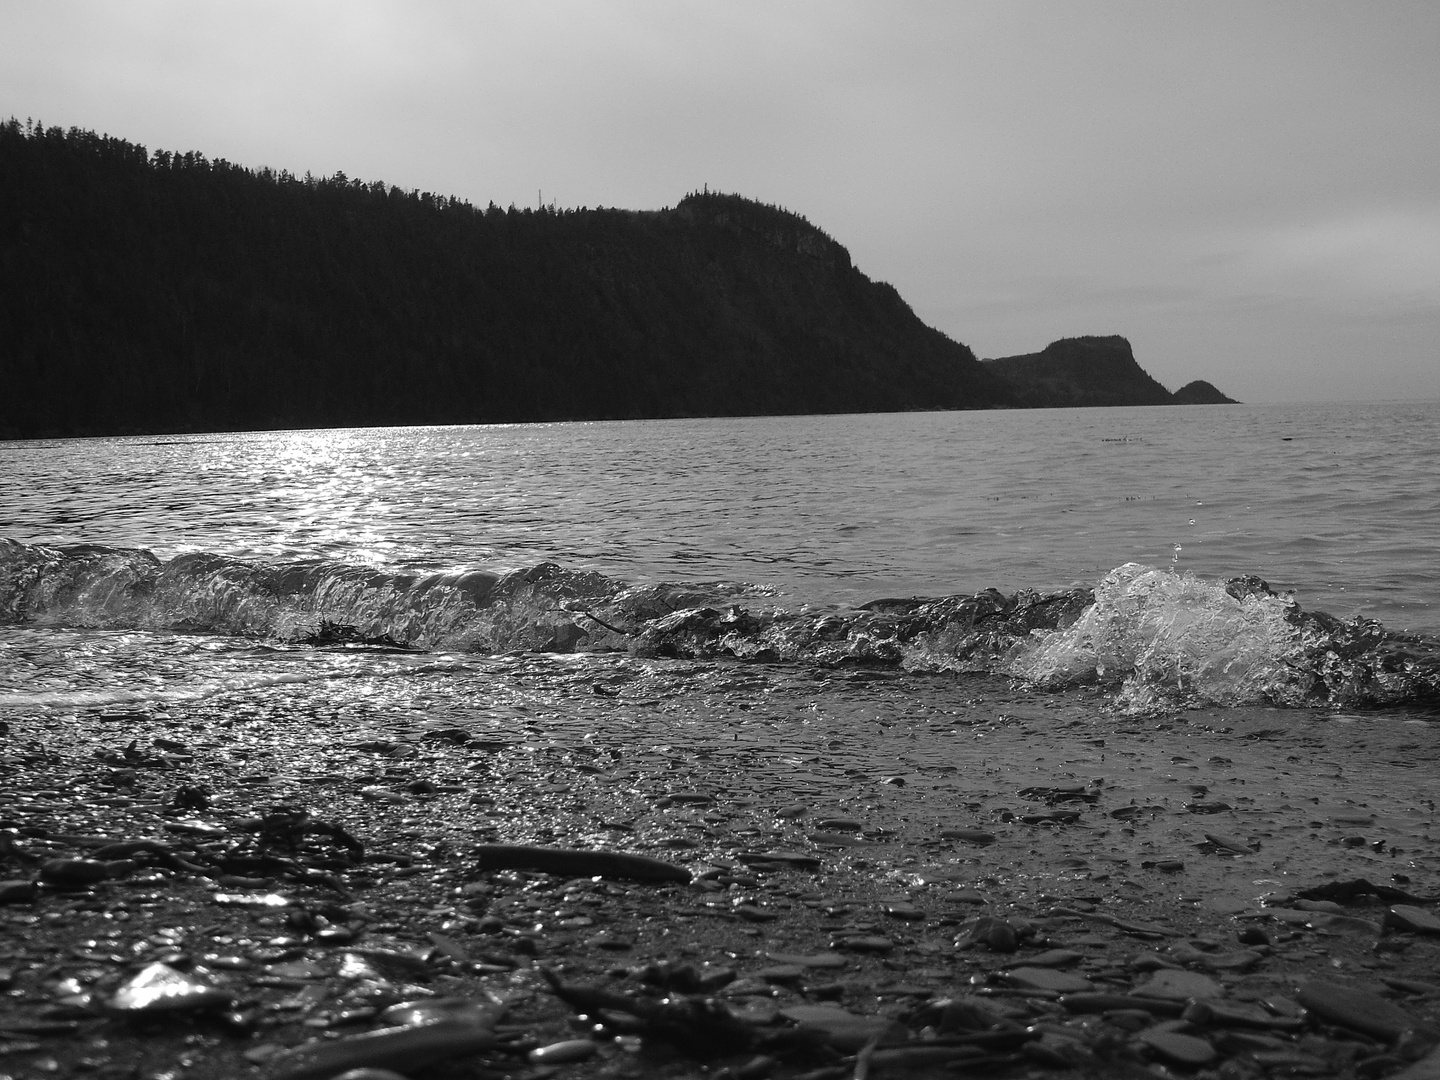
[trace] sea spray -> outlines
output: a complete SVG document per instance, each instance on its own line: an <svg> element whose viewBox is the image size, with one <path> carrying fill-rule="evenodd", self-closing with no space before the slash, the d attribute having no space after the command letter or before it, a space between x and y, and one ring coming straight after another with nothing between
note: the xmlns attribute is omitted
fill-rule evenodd
<svg viewBox="0 0 1440 1080"><path fill-rule="evenodd" d="M336 561L263 562L197 552L163 562L144 549L31 546L0 540L0 624L196 632L321 645L379 642L420 650L484 653L626 651L642 656L813 664L899 666L913 672L1004 673L1046 689L1097 683L1116 690L1118 706L1136 712L1200 705L1388 705L1440 701L1440 641L1391 632L1376 623L1305 611L1254 576L1218 582L1132 563L1110 571L1094 590L1081 586L1053 593L984 591L968 595L871 601L857 609L787 610L762 588L735 582L634 585L599 573L547 563L505 571L401 572ZM354 631L340 637L316 633L326 627Z"/></svg>
<svg viewBox="0 0 1440 1080"><path fill-rule="evenodd" d="M1043 687L1054 688L1083 683L1119 684L1117 702L1129 711L1148 711L1184 704L1236 705L1258 703L1301 704L1308 686L1297 674L1302 665L1304 642L1300 628L1293 622L1295 603L1266 591L1242 592L1183 573L1129 563L1109 572L1096 587L1094 603L1070 627L1043 633L1008 657L1003 670Z"/></svg>

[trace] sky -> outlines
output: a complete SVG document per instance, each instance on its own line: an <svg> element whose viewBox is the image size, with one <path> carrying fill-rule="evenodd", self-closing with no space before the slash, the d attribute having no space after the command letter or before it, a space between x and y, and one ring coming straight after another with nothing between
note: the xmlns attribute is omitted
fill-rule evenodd
<svg viewBox="0 0 1440 1080"><path fill-rule="evenodd" d="M1170 389L1203 378L1243 401L1440 399L1440 2L1433 0L1144 0L823 0L514 0L247 0L0 0L0 115L95 130L145 145L295 172L347 176L495 204L663 208L705 185L797 211L847 247L860 270L894 285L922 319L987 357L1033 352L1061 336L1124 334L1142 366Z"/></svg>

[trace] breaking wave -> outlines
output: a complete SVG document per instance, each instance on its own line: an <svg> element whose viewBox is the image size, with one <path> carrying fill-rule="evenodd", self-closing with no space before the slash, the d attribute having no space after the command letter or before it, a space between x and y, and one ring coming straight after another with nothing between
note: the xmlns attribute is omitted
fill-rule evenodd
<svg viewBox="0 0 1440 1080"><path fill-rule="evenodd" d="M1113 689L1118 705L1133 712L1197 705L1384 705L1440 702L1440 640L1393 633L1371 620L1342 620L1306 610L1253 576L1216 582L1130 563L1111 571L1093 589L1080 587L1053 593L987 591L967 596L877 600L853 610L793 611L773 605L765 590L741 583L638 585L549 563L506 572L400 573L329 561L262 562L209 553L186 554L164 562L147 550L87 545L53 547L0 540L0 622L47 626L199 631L326 645L479 652L609 650L661 657L897 666L916 672L980 672L1012 676L1043 688L1098 685Z"/></svg>

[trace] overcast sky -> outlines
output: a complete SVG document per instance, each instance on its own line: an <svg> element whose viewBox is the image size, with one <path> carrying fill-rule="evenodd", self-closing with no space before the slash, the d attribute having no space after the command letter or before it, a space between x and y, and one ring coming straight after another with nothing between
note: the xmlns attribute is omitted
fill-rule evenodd
<svg viewBox="0 0 1440 1080"><path fill-rule="evenodd" d="M923 319L988 357L1035 351L1059 336L1116 333L1129 337L1141 365L1172 389L1199 377L1246 401L1440 398L1440 5L1434 0L1263 3L1096 0L785 3L781 0L490 2L450 0L287 0L220 3L203 0L0 0L0 114L111 133L148 146L321 175L336 173L503 205L666 207L702 185L782 205L827 230L871 277L893 283Z"/></svg>

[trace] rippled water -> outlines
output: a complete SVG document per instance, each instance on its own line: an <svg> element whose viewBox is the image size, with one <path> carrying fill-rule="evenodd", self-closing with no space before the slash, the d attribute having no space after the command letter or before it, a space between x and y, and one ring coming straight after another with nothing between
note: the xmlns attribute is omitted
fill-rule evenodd
<svg viewBox="0 0 1440 1080"><path fill-rule="evenodd" d="M1440 635L1440 403L1058 410L248 433L0 443L0 706L85 707L152 700L183 701L378 672L374 656L289 650L283 642L327 619L434 651L625 649L702 634L694 655L900 663L915 670L998 670L1052 684L1094 681L1130 663L1129 700L1171 701L1180 688L1214 703L1307 701L1322 641L1291 626L1282 600L1237 602L1214 582L1255 573L1308 609L1379 620L1391 629ZM1022 656L998 644L981 663L966 622L943 604L923 633L853 609L875 599L1091 586L1115 581L1110 605ZM1326 673L1331 701L1428 701L1434 678L1347 670ZM441 671L434 653L387 667L397 708ZM687 616L737 603L759 616Z"/></svg>
<svg viewBox="0 0 1440 1080"><path fill-rule="evenodd" d="M1172 565L1214 578L1253 572L1342 618L1363 613L1397 629L1440 632L1440 403L1051 410L213 434L195 436L0 443L0 535L28 543L99 543L150 549L163 558L195 550L271 561L320 558L405 570L512 568L549 560L631 582L747 581L795 603L851 604L881 597L1088 584L1122 562Z"/></svg>

